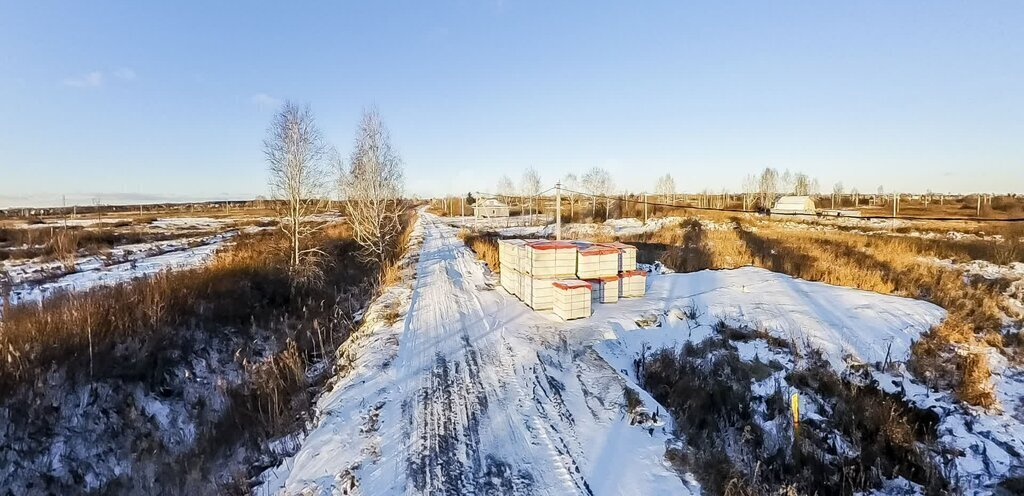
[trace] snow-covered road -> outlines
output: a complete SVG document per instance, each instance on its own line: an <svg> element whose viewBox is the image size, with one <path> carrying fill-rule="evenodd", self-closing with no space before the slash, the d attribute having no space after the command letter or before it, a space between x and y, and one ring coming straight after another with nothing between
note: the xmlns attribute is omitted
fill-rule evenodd
<svg viewBox="0 0 1024 496"><path fill-rule="evenodd" d="M320 420L291 460L268 475L267 490L289 494L331 488L369 494L686 494L697 487L687 487L663 457L671 429L666 425L630 426L625 414L623 390L627 382L592 350L569 345L559 333L559 323L530 310L504 291L494 290L481 264L456 236L456 230L425 213L420 219L423 241L408 310L403 321L380 329L365 343L352 372L319 401Z"/></svg>

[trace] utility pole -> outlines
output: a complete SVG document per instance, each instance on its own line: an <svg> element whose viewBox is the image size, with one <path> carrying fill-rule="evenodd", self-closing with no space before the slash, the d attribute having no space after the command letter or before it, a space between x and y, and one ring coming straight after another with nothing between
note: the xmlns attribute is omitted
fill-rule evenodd
<svg viewBox="0 0 1024 496"><path fill-rule="evenodd" d="M555 184L556 194L556 209L555 207L556 215L556 240L561 240L561 185L560 181Z"/></svg>
<svg viewBox="0 0 1024 496"><path fill-rule="evenodd" d="M893 218L897 217L898 213L898 204L899 198L898 193L893 192Z"/></svg>
<svg viewBox="0 0 1024 496"><path fill-rule="evenodd" d="M644 203L644 222L646 223L648 219L648 197L647 193L643 193Z"/></svg>
<svg viewBox="0 0 1024 496"><path fill-rule="evenodd" d="M981 218L981 198L982 198L981 194L977 194L977 216Z"/></svg>

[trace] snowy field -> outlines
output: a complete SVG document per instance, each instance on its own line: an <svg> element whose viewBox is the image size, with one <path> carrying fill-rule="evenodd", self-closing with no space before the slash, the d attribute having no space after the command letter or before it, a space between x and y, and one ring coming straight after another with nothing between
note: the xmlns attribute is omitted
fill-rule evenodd
<svg viewBox="0 0 1024 496"><path fill-rule="evenodd" d="M99 286L109 286L169 270L181 270L200 266L208 262L225 241L236 235L237 231L230 232L195 240L179 240L168 242L139 245L125 245L112 251L111 255L105 258L93 256L78 260L73 271L44 282L31 276L34 274L47 274L48 263L41 268L36 264L23 264L10 271L14 282L9 298L11 304L41 301L54 294L83 291ZM58 263L51 271L60 268Z"/></svg>
<svg viewBox="0 0 1024 496"><path fill-rule="evenodd" d="M238 228L240 224L266 223L274 220L269 218L233 217L219 218L197 217L157 218L144 224L109 227L120 219L78 219L68 224L88 229L102 228L125 233L151 233L170 234L174 239L116 245L97 254L86 254L81 250L70 264L48 257L0 260L0 281L10 285L10 303L39 301L57 293L83 291L100 285L112 285L164 271L193 268L207 263L218 249L240 232L252 232L271 228L254 225ZM26 229L50 228L55 230L64 224L60 222L22 226ZM328 214L312 219L327 221L341 219L335 214ZM32 248L28 246L11 246L6 249Z"/></svg>
<svg viewBox="0 0 1024 496"><path fill-rule="evenodd" d="M41 300L57 293L83 291L100 285L112 285L164 271L193 268L207 263L222 245L240 232L252 232L274 228L275 218L237 216L233 217L178 217L156 218L145 223L116 226L120 222L129 223L129 219L103 218L81 218L68 221L68 226L111 229L118 232L169 233L176 238L168 240L116 245L98 254L77 254L72 265L49 257L0 260L0 282L11 285L10 303L18 303ZM307 221L334 222L344 219L338 213L331 212L305 217ZM63 220L51 220L45 223L19 226L23 229L60 229L64 224ZM5 249L33 248L28 246L10 246Z"/></svg>
<svg viewBox="0 0 1024 496"><path fill-rule="evenodd" d="M281 465L264 473L258 494L697 494L701 490L691 474L680 474L664 460L665 446L674 441L670 419L650 396L639 390L647 411L662 413L654 423L630 425L625 410L624 388L638 389L630 370L640 350L679 346L709 336L718 321L760 329L804 347L817 348L838 372L857 364L906 361L913 340L945 317L945 311L927 302L810 282L756 268L649 276L647 297L598 306L591 318L564 323L548 312L535 312L495 285L494 278L438 217L422 214L416 231L423 241L414 281L390 290L369 309L366 325L349 345L349 364L319 400L313 425L305 439L284 439L300 448ZM955 405L947 395L927 391L902 371L875 377L907 391L912 401L941 413L940 442L963 451L951 466L969 492L985 493L985 486L1019 467L1024 432L1012 414L978 412ZM740 352L746 360L771 351L754 341ZM898 479L891 487L913 487Z"/></svg>

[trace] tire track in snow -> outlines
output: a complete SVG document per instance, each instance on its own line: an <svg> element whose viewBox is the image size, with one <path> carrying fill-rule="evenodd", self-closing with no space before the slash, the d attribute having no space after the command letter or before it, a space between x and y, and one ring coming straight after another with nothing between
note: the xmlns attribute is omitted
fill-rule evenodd
<svg viewBox="0 0 1024 496"><path fill-rule="evenodd" d="M403 414L409 423L403 430L410 434L410 447L405 470L409 489L427 494L590 494L589 489L558 431L547 416L544 408L534 404L535 396L526 392L522 381L528 384L534 379L517 373L501 325L488 319L488 306L481 300L474 279L480 279L480 269L468 249L452 240L455 231L430 219L419 267L418 305L409 319L402 344L404 365L418 377L415 398L403 403ZM501 440L515 444L517 453L538 451L541 457L531 456L526 460L504 460L502 450L481 451L490 447L484 438L483 429L511 434L511 438ZM550 472L555 473L555 480L541 480ZM499 407L490 407L495 400L501 401ZM551 466L534 467L538 461Z"/></svg>

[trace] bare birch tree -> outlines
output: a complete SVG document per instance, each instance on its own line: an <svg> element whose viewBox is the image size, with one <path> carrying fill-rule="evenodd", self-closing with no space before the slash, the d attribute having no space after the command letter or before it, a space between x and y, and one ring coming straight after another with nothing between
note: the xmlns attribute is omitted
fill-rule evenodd
<svg viewBox="0 0 1024 496"><path fill-rule="evenodd" d="M759 181L757 176L749 174L744 178L742 185L743 195L743 209L746 210L752 208L756 202L758 195Z"/></svg>
<svg viewBox="0 0 1024 496"><path fill-rule="evenodd" d="M585 192L593 196L594 204L594 208L596 213L597 197L603 197L605 208L605 216L607 219L611 200L610 196L614 188L614 183L609 173L605 169L598 167L594 167L582 176L582 183Z"/></svg>
<svg viewBox="0 0 1024 496"><path fill-rule="evenodd" d="M536 197L540 192L541 184L541 180L539 175L533 167L528 167L523 174L521 184L521 192L528 203L530 210L530 215L534 214L534 206L536 201Z"/></svg>
<svg viewBox="0 0 1024 496"><path fill-rule="evenodd" d="M579 195L578 191L580 190L579 179L575 173L567 173L561 181L563 190L563 195L568 199L570 210L570 214L569 218L573 220L574 214L574 208L577 201L578 201Z"/></svg>
<svg viewBox="0 0 1024 496"><path fill-rule="evenodd" d="M284 103L281 109L274 117L264 142L264 154L269 166L270 177L269 184L273 195L280 220L279 225L289 239L289 266L293 273L306 272L314 268L317 256L320 252L317 248L305 246L308 236L319 228L320 224L306 221L309 216L322 212L327 204L330 172L327 163L328 149L316 124L309 106L300 107L291 101Z"/></svg>
<svg viewBox="0 0 1024 496"><path fill-rule="evenodd" d="M779 193L787 195L794 194L795 186L796 179L794 174L787 169L779 176Z"/></svg>
<svg viewBox="0 0 1024 496"><path fill-rule="evenodd" d="M833 185L832 204L832 208L835 208L837 204L841 209L842 205L842 197L844 193L844 187L842 182L838 182Z"/></svg>
<svg viewBox="0 0 1024 496"><path fill-rule="evenodd" d="M774 169L769 167L763 170L759 177L758 186L758 200L761 208L768 209L772 208L778 196L779 186L779 173Z"/></svg>
<svg viewBox="0 0 1024 496"><path fill-rule="evenodd" d="M343 169L340 181L342 195L346 202L349 222L352 226L354 238L361 246L360 259L366 262L372 262L382 265L388 261L397 248L394 243L401 230L401 216L406 208L402 198L404 184L402 159L392 145L389 133L376 109L365 110L357 132L354 148L350 157L348 167Z"/></svg>
<svg viewBox="0 0 1024 496"><path fill-rule="evenodd" d="M665 174L657 179L655 186L655 194L660 196L663 202L673 202L674 204L676 189L676 184L673 178L670 174Z"/></svg>
<svg viewBox="0 0 1024 496"><path fill-rule="evenodd" d="M515 194L515 187L513 182L508 175L504 175L498 180L496 193L503 198L503 201L507 204L511 204L511 199Z"/></svg>
<svg viewBox="0 0 1024 496"><path fill-rule="evenodd" d="M801 172L794 174L793 189L793 195L806 196L810 194L811 180L807 174Z"/></svg>

